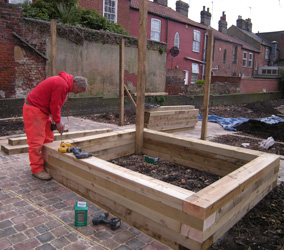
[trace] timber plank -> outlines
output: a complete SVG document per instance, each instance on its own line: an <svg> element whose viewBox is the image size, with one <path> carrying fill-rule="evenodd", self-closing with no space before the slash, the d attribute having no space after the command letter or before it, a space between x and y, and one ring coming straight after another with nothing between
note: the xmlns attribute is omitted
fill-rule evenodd
<svg viewBox="0 0 284 250"><path fill-rule="evenodd" d="M5 145L1 145L1 150L7 154L10 155L16 154L27 153L28 151L28 145L26 145L12 146L7 144Z"/></svg>
<svg viewBox="0 0 284 250"><path fill-rule="evenodd" d="M233 158L240 159L247 162L250 161L263 154L262 152L231 146L202 140L198 139L190 138L185 138L181 136L166 133L158 131L151 130L144 128L144 140L149 138L153 140L174 144L178 146L190 147L192 149L198 150L207 153L211 153L216 154L216 157L221 158L219 157Z"/></svg>
<svg viewBox="0 0 284 250"><path fill-rule="evenodd" d="M183 147L168 143L169 144L154 141L149 139L145 140L144 146L144 150L151 150L157 153L161 153L161 154L166 156L166 160L168 158L167 154L171 156L171 159L175 159L176 162L180 162L180 164L188 166L188 162L190 164L189 167L191 166L205 171L223 176L235 170L246 163L248 163L239 159L225 156L221 158L217 157L214 153L208 153L187 147ZM220 171L215 172L215 170L223 170L222 174L218 172Z"/></svg>
<svg viewBox="0 0 284 250"><path fill-rule="evenodd" d="M145 124L145 128L151 129L154 130L162 130L160 131L167 130L183 128L191 128L195 127L195 126L197 122L195 121L189 121L185 122L173 122L165 123L149 124Z"/></svg>
<svg viewBox="0 0 284 250"><path fill-rule="evenodd" d="M76 171L74 172L70 165L63 162L59 162L56 158L51 158L47 165L53 177L57 180L85 197L106 208L112 208L111 212L127 222L133 224L134 223L139 230L146 230L146 233L155 238L158 234L154 232L160 232L163 236L159 236L159 240L166 243L172 245L173 249L179 249L175 242L179 242L192 248L199 249L199 244L190 239L187 239L179 234L180 227L178 222L164 216L173 217L182 217L183 213L182 212L169 207L164 207L164 204L158 201L145 197L146 192L141 195L137 195L137 193L132 190L127 190L123 187L114 186L113 184L102 179L101 181L96 177L94 181L92 181L92 175L86 172L85 175L82 170ZM122 192L117 195L117 191ZM161 237L166 239L162 241Z"/></svg>
<svg viewBox="0 0 284 250"><path fill-rule="evenodd" d="M1 150L7 154L10 155L16 154L27 153L28 151L28 145L23 143L26 143L26 136L20 136L22 137L18 137L8 138L8 140L9 144L1 145ZM112 131L112 129L99 129L82 131L68 132L62 135L62 139L66 139L80 137L86 138L88 134L89 135L95 135L107 133ZM59 133L55 133L55 141L57 141L61 140L61 136ZM58 144L57 149L59 146Z"/></svg>
<svg viewBox="0 0 284 250"><path fill-rule="evenodd" d="M257 158L242 167L231 173L197 193L193 196L189 197L185 203L184 211L190 213L194 212L197 217L206 218L214 213L222 207L234 197L238 194L243 190L266 174L272 169L276 170L280 163L279 157L275 155L263 154Z"/></svg>
<svg viewBox="0 0 284 250"><path fill-rule="evenodd" d="M81 137L85 137L87 136L94 135L98 134L105 133L113 131L112 129L106 128L104 129L98 129L90 130L76 131L64 133L62 134L62 138L63 140ZM18 145L23 145L27 144L27 137L25 136L21 136L23 137L8 138L8 141L9 145L15 146ZM59 133L54 133L54 141L61 140L61 134Z"/></svg>
<svg viewBox="0 0 284 250"><path fill-rule="evenodd" d="M171 116L162 116L146 117L145 115L145 123L149 123L163 122L182 121L186 121L193 120L197 122L199 120L195 120L198 119L198 113L193 113L193 112L189 114L179 114L173 117Z"/></svg>
<svg viewBox="0 0 284 250"><path fill-rule="evenodd" d="M135 227L139 230L158 240L172 248L178 250L179 248L179 243L192 249L200 249L200 243L196 242L191 239L187 239L183 236L176 232L167 228L166 226L161 227L161 225L151 220L146 216L144 216L135 211L116 203L114 200L108 198L108 196L103 196L100 192L96 192L93 188L90 190L82 187L68 178L54 172L53 175L56 180L87 199L90 200L104 209L105 209L114 215L122 219L122 220Z"/></svg>
<svg viewBox="0 0 284 250"><path fill-rule="evenodd" d="M145 108L145 111L160 111L167 110L165 111L172 110L186 110L193 109L196 107L193 105L176 105L174 106L163 106L152 108Z"/></svg>

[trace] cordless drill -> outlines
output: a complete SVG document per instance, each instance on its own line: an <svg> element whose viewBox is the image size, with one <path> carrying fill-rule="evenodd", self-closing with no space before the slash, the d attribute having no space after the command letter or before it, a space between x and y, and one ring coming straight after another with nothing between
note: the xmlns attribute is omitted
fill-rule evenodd
<svg viewBox="0 0 284 250"><path fill-rule="evenodd" d="M93 156L91 153L82 153L82 149L79 147L73 147L72 150L73 153L77 159L82 159L87 158Z"/></svg>
<svg viewBox="0 0 284 250"><path fill-rule="evenodd" d="M96 217L94 217L92 221L93 225L104 224L108 224L112 230L116 230L116 229L120 228L121 224L121 220L118 218L116 218L114 217L109 220L107 220L107 218L109 215L108 211L107 213L106 211L105 213Z"/></svg>

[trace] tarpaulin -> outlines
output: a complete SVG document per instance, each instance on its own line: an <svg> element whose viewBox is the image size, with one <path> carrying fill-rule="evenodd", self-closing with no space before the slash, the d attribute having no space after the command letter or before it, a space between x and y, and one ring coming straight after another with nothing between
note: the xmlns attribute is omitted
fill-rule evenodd
<svg viewBox="0 0 284 250"><path fill-rule="evenodd" d="M243 123L244 123L250 120L255 120L263 122L269 124L275 124L280 122L284 122L284 118L281 118L277 116L273 116L265 118L251 119L239 117L240 118L225 118L214 115L208 115L208 122L212 122L217 123L222 126L225 130L234 131L238 131L234 128L236 127ZM199 114L199 120L202 120L202 114Z"/></svg>

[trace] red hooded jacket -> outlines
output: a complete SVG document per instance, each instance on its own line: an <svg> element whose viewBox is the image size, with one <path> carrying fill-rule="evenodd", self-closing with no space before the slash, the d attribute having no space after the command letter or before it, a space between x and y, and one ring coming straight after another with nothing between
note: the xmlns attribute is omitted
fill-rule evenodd
<svg viewBox="0 0 284 250"><path fill-rule="evenodd" d="M58 76L50 77L40 83L31 91L27 97L27 101L29 104L39 108L43 113L47 114L51 114L53 119L55 123L59 123L61 120L61 109L66 99L67 94L73 90L73 76L69 75L65 72L60 72Z"/></svg>

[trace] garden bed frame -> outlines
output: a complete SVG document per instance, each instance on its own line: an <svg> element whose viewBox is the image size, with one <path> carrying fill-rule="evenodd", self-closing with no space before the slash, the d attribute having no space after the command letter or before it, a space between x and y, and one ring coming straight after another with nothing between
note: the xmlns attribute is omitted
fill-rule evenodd
<svg viewBox="0 0 284 250"><path fill-rule="evenodd" d="M73 154L58 153L59 141L44 145L43 151L46 163L46 167L54 179L110 212L136 228L174 249L207 249L239 220L277 185L277 178L281 159L276 155L204 141L196 139L186 138L152 130L144 129L143 136L143 154L153 157L157 157L186 166L223 176L218 181L195 193L110 163L109 160L128 155L135 154L135 129L125 130L68 140L74 146L80 147L86 152L92 152L95 156L82 160L76 159Z"/></svg>

